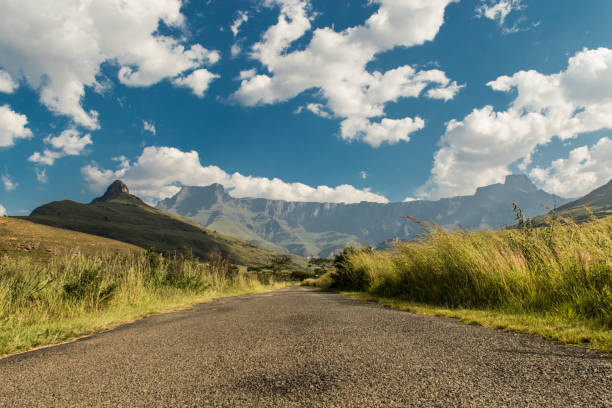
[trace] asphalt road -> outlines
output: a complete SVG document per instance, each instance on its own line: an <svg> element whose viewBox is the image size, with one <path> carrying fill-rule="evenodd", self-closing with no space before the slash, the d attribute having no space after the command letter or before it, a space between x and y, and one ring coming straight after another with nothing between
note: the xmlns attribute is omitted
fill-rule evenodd
<svg viewBox="0 0 612 408"><path fill-rule="evenodd" d="M29 406L54 407L98 406L195 407L205 406L250 407L320 406L389 407L514 406L527 407L612 407L612 358L582 349L562 346L529 336L461 324L452 319L420 316L349 299L342 296L295 287L264 294L224 299L183 311L149 317L113 330L71 343L38 350L0 360L0 406L14 407Z"/></svg>

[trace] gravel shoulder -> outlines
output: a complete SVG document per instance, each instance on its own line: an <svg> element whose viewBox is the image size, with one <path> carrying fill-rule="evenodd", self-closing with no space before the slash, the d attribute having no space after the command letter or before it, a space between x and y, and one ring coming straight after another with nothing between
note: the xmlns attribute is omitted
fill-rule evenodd
<svg viewBox="0 0 612 408"><path fill-rule="evenodd" d="M453 319L417 315L302 287L293 287L263 294L222 299L181 311L153 316L74 342L0 359L0 406L74 407L79 406L210 406L221 407L250 406L310 407L325 406L368 407L479 406L483 407L514 406L612 407L612 357L587 350L554 344L532 336L461 324Z"/></svg>

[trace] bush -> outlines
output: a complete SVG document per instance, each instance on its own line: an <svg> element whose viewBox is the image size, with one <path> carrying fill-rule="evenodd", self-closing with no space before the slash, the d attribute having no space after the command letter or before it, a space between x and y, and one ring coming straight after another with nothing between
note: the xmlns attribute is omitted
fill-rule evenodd
<svg viewBox="0 0 612 408"><path fill-rule="evenodd" d="M302 281L306 279L313 278L316 276L313 272L309 272L297 270L293 270L290 274L290 279L293 281Z"/></svg>
<svg viewBox="0 0 612 408"><path fill-rule="evenodd" d="M358 264L353 263L354 259L362 254L373 254L372 248L360 249L352 247L347 247L335 257L333 262L334 270L331 275L333 281L332 288L337 289L366 290L370 283L370 278L367 269Z"/></svg>

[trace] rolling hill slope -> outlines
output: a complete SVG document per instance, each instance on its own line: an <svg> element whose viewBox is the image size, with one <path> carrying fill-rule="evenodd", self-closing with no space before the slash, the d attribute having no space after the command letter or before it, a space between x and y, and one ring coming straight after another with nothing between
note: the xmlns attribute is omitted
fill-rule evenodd
<svg viewBox="0 0 612 408"><path fill-rule="evenodd" d="M12 257L25 256L44 261L48 260L55 256L69 253L75 250L87 255L91 255L106 252L117 253L142 252L142 248L126 243L94 235L77 232L35 223L27 220L10 217L0 217L0 256L7 255Z"/></svg>
<svg viewBox="0 0 612 408"><path fill-rule="evenodd" d="M101 236L132 244L142 248L153 247L157 250L168 253L175 251L192 251L195 256L205 259L217 250L235 264L266 264L272 253L260 249L251 243L217 233L182 218L151 207L135 196L130 194L126 185L120 181L115 181L102 197L97 198L88 205L68 200L52 202L37 208L25 219L37 223Z"/></svg>
<svg viewBox="0 0 612 408"><path fill-rule="evenodd" d="M589 210L596 218L602 218L612 215L612 178L608 183L594 190L583 197L565 204L559 207L555 210L557 215L566 218L570 218L577 222L582 222L587 221L590 217ZM549 212L547 215L535 217L533 222L537 225L545 223L547 218L553 214Z"/></svg>

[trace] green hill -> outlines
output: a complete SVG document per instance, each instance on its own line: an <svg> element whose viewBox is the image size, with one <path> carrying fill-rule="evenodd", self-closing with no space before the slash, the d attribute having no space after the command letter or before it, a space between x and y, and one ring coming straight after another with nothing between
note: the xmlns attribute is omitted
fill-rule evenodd
<svg viewBox="0 0 612 408"><path fill-rule="evenodd" d="M572 219L576 222L583 222L587 221L591 218L591 214L598 218L603 218L612 215L612 178L608 183L598 188L581 198L558 207L555 211L556 215L566 218ZM553 215L552 211L548 214L534 218L535 225L545 224L547 218Z"/></svg>
<svg viewBox="0 0 612 408"><path fill-rule="evenodd" d="M7 255L14 257L26 256L35 259L45 261L62 254L67 254L75 250L87 255L91 255L109 252L125 254L132 252L143 252L142 248L126 243L98 236L38 224L22 219L10 217L0 217L0 256Z"/></svg>
<svg viewBox="0 0 612 408"><path fill-rule="evenodd" d="M142 248L154 247L158 251L169 253L176 251L190 251L199 258L206 259L213 253L217 251L234 263L241 264L266 264L273 253L262 250L250 243L234 238L219 234L182 218L151 207L135 196L130 194L126 185L120 181L115 181L102 197L97 198L88 205L68 200L52 202L37 208L25 219L37 223L105 237L132 244Z"/></svg>

